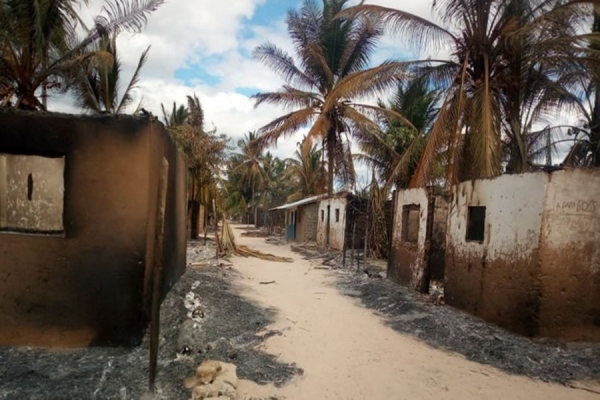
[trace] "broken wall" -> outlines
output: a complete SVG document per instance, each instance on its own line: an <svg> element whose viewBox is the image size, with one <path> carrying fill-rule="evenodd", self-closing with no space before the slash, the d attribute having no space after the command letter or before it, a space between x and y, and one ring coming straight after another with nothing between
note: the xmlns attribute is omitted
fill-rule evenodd
<svg viewBox="0 0 600 400"><path fill-rule="evenodd" d="M442 281L445 279L446 235L449 204L445 197L440 195L432 196L430 207L433 207L433 215L432 228L429 247L428 264L430 272L430 279Z"/></svg>
<svg viewBox="0 0 600 400"><path fill-rule="evenodd" d="M552 173L549 177L542 219L540 246L540 293L539 335L555 337L571 340L600 341L600 169L569 169Z"/></svg>
<svg viewBox="0 0 600 400"><path fill-rule="evenodd" d="M540 288L538 282L540 255L540 236L546 184L548 176L545 172L518 175L504 175L494 179L464 182L454 187L449 212L446 245L446 268L445 297L448 304L480 316L490 321L523 334L532 335L537 332L537 319L540 307Z"/></svg>
<svg viewBox="0 0 600 400"><path fill-rule="evenodd" d="M64 159L64 192L61 235L47 235L43 228L36 232L22 232L16 229L0 232L0 345L23 345L68 347L133 344L141 339L148 320L155 252L158 186L161 162L164 157L169 163L164 239L162 250L163 271L162 290L163 296L185 268L185 164L161 124L150 119L121 116L79 117L65 115L1 110L0 115L0 153L18 156L31 156ZM36 167L32 164L16 185L17 195L21 197L26 176L33 174L34 196L36 192Z"/></svg>
<svg viewBox="0 0 600 400"><path fill-rule="evenodd" d="M427 191L422 188L396 191L392 231L391 250L388 260L387 277L397 283L414 288L422 278L423 271L425 266L425 254L427 219L427 213L429 201Z"/></svg>
<svg viewBox="0 0 600 400"><path fill-rule="evenodd" d="M327 247L327 220L329 214L329 248L340 251L343 250L345 235L346 219L347 215L346 210L348 202L347 198L345 196L341 196L330 199L321 200L319 203L317 244L323 247ZM328 206L330 211L328 215Z"/></svg>

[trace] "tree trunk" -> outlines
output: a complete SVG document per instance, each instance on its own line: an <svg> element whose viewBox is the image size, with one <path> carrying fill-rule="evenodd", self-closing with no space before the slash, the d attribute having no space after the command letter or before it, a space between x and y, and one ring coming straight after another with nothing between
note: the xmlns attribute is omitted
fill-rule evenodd
<svg viewBox="0 0 600 400"><path fill-rule="evenodd" d="M251 207L252 207L253 221L252 221L255 226L256 224L256 215L255 196L255 190L253 186L252 190Z"/></svg>
<svg viewBox="0 0 600 400"><path fill-rule="evenodd" d="M333 198L334 190L333 192L334 176L335 150L335 139L336 137L334 129L330 128L328 134L327 141L328 163L328 197L329 199ZM330 246L331 216L331 205L327 205L327 210L326 237L326 247L329 248Z"/></svg>
<svg viewBox="0 0 600 400"><path fill-rule="evenodd" d="M334 174L335 152L335 130L330 129L328 134L327 141L328 168L328 196L329 198L333 197Z"/></svg>
<svg viewBox="0 0 600 400"><path fill-rule="evenodd" d="M190 212L189 213L190 219L191 235L191 239L194 240L198 239L199 233L199 228L198 223L200 211L200 202L196 200L190 200L188 204Z"/></svg>

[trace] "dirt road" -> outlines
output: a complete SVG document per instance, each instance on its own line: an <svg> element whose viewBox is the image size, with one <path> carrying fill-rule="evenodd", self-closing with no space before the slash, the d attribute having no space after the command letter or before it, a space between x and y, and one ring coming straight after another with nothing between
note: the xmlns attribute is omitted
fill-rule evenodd
<svg viewBox="0 0 600 400"><path fill-rule="evenodd" d="M380 318L354 300L341 294L335 286L336 277L331 272L317 269L309 262L290 251L289 246L278 246L267 244L264 239L239 237L238 242L268 253L294 258L295 263L278 263L246 258L234 258L234 268L242 274L235 284L240 294L268 308L275 308L278 312L276 322L267 328L283 333L266 340L264 351L277 356L283 362L295 362L305 373L282 388L259 386L250 382L242 382L240 389L241 398L283 396L288 400L342 399L347 400L376 399L557 399L600 399L598 394L532 380L522 376L511 375L491 367L472 362L459 355L433 348L409 336L400 334L384 324Z"/></svg>

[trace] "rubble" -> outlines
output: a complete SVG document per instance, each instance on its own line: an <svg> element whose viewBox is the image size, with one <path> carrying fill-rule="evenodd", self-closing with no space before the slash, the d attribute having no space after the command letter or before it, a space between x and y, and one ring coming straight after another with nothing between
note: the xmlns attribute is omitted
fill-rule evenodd
<svg viewBox="0 0 600 400"><path fill-rule="evenodd" d="M237 368L234 364L221 362L213 360L206 360L197 368L195 377L186 379L185 385L188 389L192 389L192 395L191 400L199 400L219 398L230 400L237 400L237 387L238 383Z"/></svg>

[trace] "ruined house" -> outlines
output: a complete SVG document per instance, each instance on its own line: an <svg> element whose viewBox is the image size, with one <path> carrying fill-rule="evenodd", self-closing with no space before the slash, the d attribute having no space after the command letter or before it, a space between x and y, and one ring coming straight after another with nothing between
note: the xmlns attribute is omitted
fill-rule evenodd
<svg viewBox="0 0 600 400"><path fill-rule="evenodd" d="M600 341L600 221L600 169L565 169L552 172L538 172L519 175L504 175L494 179L467 181L454 187L449 203L446 229L444 278L446 303L524 335L552 337L568 340ZM398 192L394 232L394 254L388 273L392 279L405 284L416 281L412 274L422 268L407 268L403 265L418 265L423 262L420 251L426 251L427 235L425 208L432 210L423 189ZM415 247L406 246L412 240ZM417 262L409 261L417 255ZM437 274L432 266L431 275Z"/></svg>
<svg viewBox="0 0 600 400"><path fill-rule="evenodd" d="M445 247L448 204L444 196L434 194L433 189L418 188L416 189L404 190L394 193L392 205L393 212L391 235L391 249L388 259L388 265L387 274L389 279L400 284L411 287L422 292L428 292L430 280L443 280L445 267Z"/></svg>
<svg viewBox="0 0 600 400"><path fill-rule="evenodd" d="M154 268L162 268L159 291L163 297L185 269L186 203L186 166L162 125L152 118L123 116L74 117L69 115L0 110L0 345L20 346L78 347L92 345L129 345L140 341L148 322L153 289Z"/></svg>
<svg viewBox="0 0 600 400"><path fill-rule="evenodd" d="M286 240L294 242L313 242L317 240L318 209L319 205L319 200L324 196L320 195L307 198L277 207L270 210L271 219L281 221L284 227Z"/></svg>
<svg viewBox="0 0 600 400"><path fill-rule="evenodd" d="M360 248L364 242L366 223L367 206L368 200L346 192L335 194L332 198L324 198L319 201L318 210L317 245L323 247L341 251L345 248Z"/></svg>

